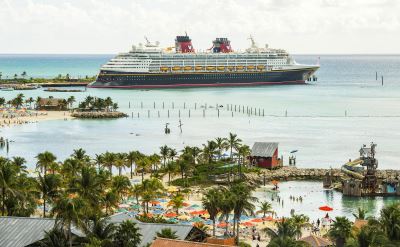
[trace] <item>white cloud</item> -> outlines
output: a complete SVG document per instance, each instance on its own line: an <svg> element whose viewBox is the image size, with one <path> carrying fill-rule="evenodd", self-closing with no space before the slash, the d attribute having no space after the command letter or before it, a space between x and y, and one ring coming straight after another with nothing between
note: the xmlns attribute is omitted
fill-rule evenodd
<svg viewBox="0 0 400 247"><path fill-rule="evenodd" d="M154 40L159 40L164 47L173 44L174 36L187 31L192 38L196 49L209 49L212 39L218 36L226 36L230 38L235 49L243 49L247 47L249 34L253 34L261 45L269 42L270 46L284 48L294 53L400 53L400 1L380 0L223 0L216 1L208 0L155 0L149 1L141 0L0 0L0 53L113 53L128 50L132 43L142 42L145 35Z"/></svg>

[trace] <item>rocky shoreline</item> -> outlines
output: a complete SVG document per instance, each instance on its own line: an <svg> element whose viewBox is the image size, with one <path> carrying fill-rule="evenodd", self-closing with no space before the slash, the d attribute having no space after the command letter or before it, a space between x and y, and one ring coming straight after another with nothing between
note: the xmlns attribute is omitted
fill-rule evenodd
<svg viewBox="0 0 400 247"><path fill-rule="evenodd" d="M286 166L275 170L267 170L256 173L246 174L246 179L252 183L257 184L263 183L264 177L266 181L270 181L274 180L283 181L306 180L322 181L326 173L332 171L333 179L337 181L347 177L340 169L307 168L299 168L290 166ZM378 170L377 173L378 179L394 179L400 176L400 170Z"/></svg>
<svg viewBox="0 0 400 247"><path fill-rule="evenodd" d="M75 112L71 114L72 117L84 119L111 119L127 117L128 115L122 112L117 112L113 111L115 112Z"/></svg>

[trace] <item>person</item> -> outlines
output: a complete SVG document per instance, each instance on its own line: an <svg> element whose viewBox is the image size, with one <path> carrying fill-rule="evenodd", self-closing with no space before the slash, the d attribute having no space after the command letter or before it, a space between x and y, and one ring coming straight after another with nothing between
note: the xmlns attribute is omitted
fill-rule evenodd
<svg viewBox="0 0 400 247"><path fill-rule="evenodd" d="M317 220L317 227L319 227L321 222L320 221L319 217Z"/></svg>

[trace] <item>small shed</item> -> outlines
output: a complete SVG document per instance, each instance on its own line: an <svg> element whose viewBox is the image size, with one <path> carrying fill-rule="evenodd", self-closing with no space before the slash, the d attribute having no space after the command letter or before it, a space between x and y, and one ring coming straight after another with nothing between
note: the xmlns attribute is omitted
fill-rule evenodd
<svg viewBox="0 0 400 247"><path fill-rule="evenodd" d="M40 110L54 110L52 111L66 110L67 106L65 99L57 98L41 98L37 104L37 109Z"/></svg>
<svg viewBox="0 0 400 247"><path fill-rule="evenodd" d="M250 157L249 157L251 164L252 164L259 167L271 169L278 167L282 165L281 161L282 160L278 158L278 143L276 142L255 142L252 148Z"/></svg>

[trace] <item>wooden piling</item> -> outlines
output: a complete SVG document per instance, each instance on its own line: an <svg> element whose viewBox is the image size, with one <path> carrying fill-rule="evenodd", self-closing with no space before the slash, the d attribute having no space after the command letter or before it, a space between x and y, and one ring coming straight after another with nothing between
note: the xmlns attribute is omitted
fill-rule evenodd
<svg viewBox="0 0 400 247"><path fill-rule="evenodd" d="M169 108L167 112L168 114L168 119L170 115L169 112Z"/></svg>
<svg viewBox="0 0 400 247"><path fill-rule="evenodd" d="M219 109L217 109L217 115L219 119L219 117L220 113L219 115Z"/></svg>
<svg viewBox="0 0 400 247"><path fill-rule="evenodd" d="M160 111L158 111L158 118L160 118Z"/></svg>
<svg viewBox="0 0 400 247"><path fill-rule="evenodd" d="M186 103L184 101L184 109L186 109Z"/></svg>
<svg viewBox="0 0 400 247"><path fill-rule="evenodd" d="M130 100L129 103L128 108L130 108L131 107Z"/></svg>
<svg viewBox="0 0 400 247"><path fill-rule="evenodd" d="M137 115L139 119L140 116L139 111Z"/></svg>
<svg viewBox="0 0 400 247"><path fill-rule="evenodd" d="M131 114L131 118L133 118L133 111Z"/></svg>
<svg viewBox="0 0 400 247"><path fill-rule="evenodd" d="M164 110L165 106L164 101L162 104L162 107Z"/></svg>
<svg viewBox="0 0 400 247"><path fill-rule="evenodd" d="M148 118L150 118L150 110L148 110Z"/></svg>
<svg viewBox="0 0 400 247"><path fill-rule="evenodd" d="M154 101L153 103L153 107L155 110L156 106L156 103Z"/></svg>
<svg viewBox="0 0 400 247"><path fill-rule="evenodd" d="M195 111L197 108L197 103L195 103Z"/></svg>
<svg viewBox="0 0 400 247"><path fill-rule="evenodd" d="M378 74L376 70L376 82L378 79Z"/></svg>
<svg viewBox="0 0 400 247"><path fill-rule="evenodd" d="M205 110L203 108L203 119L205 116Z"/></svg>
<svg viewBox="0 0 400 247"><path fill-rule="evenodd" d="M174 109L174 102L172 102L172 109Z"/></svg>
<svg viewBox="0 0 400 247"><path fill-rule="evenodd" d="M382 87L384 84L384 80L382 75L381 77L381 81Z"/></svg>
<svg viewBox="0 0 400 247"><path fill-rule="evenodd" d="M143 110L143 102L141 102L141 107Z"/></svg>
<svg viewBox="0 0 400 247"><path fill-rule="evenodd" d="M188 115L190 119L190 117L191 113L189 108Z"/></svg>

